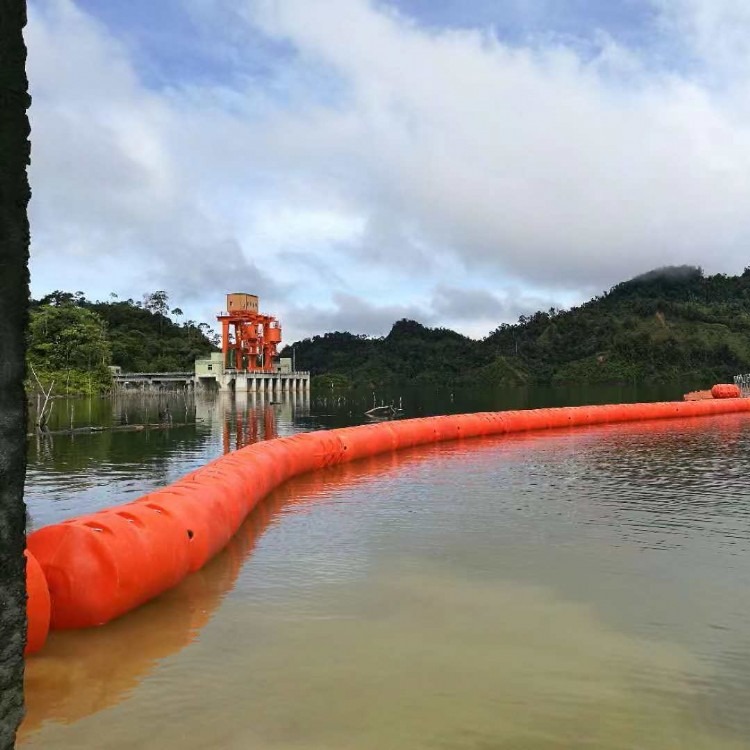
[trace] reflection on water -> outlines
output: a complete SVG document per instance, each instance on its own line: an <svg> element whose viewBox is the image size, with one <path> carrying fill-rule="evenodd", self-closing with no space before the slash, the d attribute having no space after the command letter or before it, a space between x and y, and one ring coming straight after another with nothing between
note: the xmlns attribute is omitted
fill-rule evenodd
<svg viewBox="0 0 750 750"><path fill-rule="evenodd" d="M317 424L310 418L309 394L285 394L281 403L272 403L261 394L238 394L236 398L214 396L190 400L189 412L193 420L191 424L164 429L141 431L114 431L69 435L53 435L48 440L36 436L30 439L26 491L31 529L115 504L126 502L172 482L224 453L255 441L317 428ZM155 411L165 408L166 396L137 394L96 402L94 425L107 426L120 420L116 415L128 412L130 423L156 421ZM172 396L170 412L173 416L185 405L185 396ZM298 426L297 420L305 420L306 426ZM84 410L83 402L78 405L79 412Z"/></svg>
<svg viewBox="0 0 750 750"><path fill-rule="evenodd" d="M47 649L28 662L28 716L23 732L24 748L124 749L273 748L528 748L750 748L747 698L750 682L750 488L750 421L744 415L530 434L423 447L298 477L277 490L255 511L226 552L169 594L101 629L54 634ZM312 423L315 407L215 401L197 406L196 443L171 443L165 454L166 472L250 441L301 429L295 413Z"/></svg>
<svg viewBox="0 0 750 750"><path fill-rule="evenodd" d="M91 426L106 427L161 422L167 413L176 427L143 431L109 431L71 435L59 434L43 439L37 436L30 437L26 498L31 529L66 518L130 500L173 481L227 451L258 440L309 430L346 426L367 421L363 413L375 403L403 403L405 417L489 410L544 407L586 403L614 403L675 398L696 384L674 384L662 386L533 387L510 389L474 388L451 393L423 388L376 392L287 393L272 397L262 393L238 393L234 396L160 392L118 392L113 398L57 399L50 424L52 430ZM33 425L35 403L31 404L30 421Z"/></svg>
<svg viewBox="0 0 750 750"><path fill-rule="evenodd" d="M235 584L240 570L263 533L281 514L307 507L317 499L325 498L332 483L347 484L362 480L393 465L395 458L390 456L338 467L303 478L304 494L300 497L292 484L280 489L262 502L248 517L227 548L202 569L168 592L131 613L99 628L52 632L42 653L26 663L26 718L19 736L22 741L46 722L54 721L69 724L120 702L154 669L159 660L184 648L195 640Z"/></svg>
<svg viewBox="0 0 750 750"><path fill-rule="evenodd" d="M226 548L202 569L165 594L126 616L101 627L87 630L58 631L51 634L43 652L36 658L28 660L26 669L27 715L23 727L22 737L38 728L45 721L54 720L68 724L122 701L153 668L159 659L178 651L194 641L236 581L240 569L262 533L280 509L279 501L268 501L256 508Z"/></svg>

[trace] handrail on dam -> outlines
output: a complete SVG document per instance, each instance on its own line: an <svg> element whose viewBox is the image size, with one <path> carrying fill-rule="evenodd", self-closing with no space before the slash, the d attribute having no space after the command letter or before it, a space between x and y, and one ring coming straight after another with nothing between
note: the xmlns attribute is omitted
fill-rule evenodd
<svg viewBox="0 0 750 750"><path fill-rule="evenodd" d="M49 628L82 628L101 625L137 607L177 584L191 572L198 570L227 544L249 512L272 490L294 475L382 453L435 442L537 430L650 420L750 412L750 399L736 398L736 390L733 386L715 391L721 395L710 400L586 406L467 414L411 419L307 433L256 443L217 459L168 486L128 503L44 527L29 535L27 557L28 623L27 654L42 648Z"/></svg>

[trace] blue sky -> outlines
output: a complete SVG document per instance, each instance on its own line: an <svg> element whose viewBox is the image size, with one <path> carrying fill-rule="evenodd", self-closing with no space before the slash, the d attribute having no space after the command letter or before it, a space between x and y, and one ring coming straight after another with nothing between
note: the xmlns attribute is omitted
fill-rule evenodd
<svg viewBox="0 0 750 750"><path fill-rule="evenodd" d="M293 47L271 39L247 26L235 36L224 24L226 17L225 13L210 13L210 5L181 0L163 0L157 3L146 0L136 0L126 3L102 3L95 0L82 0L77 6L102 23L110 33L124 41L133 52L133 60L145 84L157 89L187 83L231 85L241 76L252 75L262 78L269 78L283 61L293 55ZM234 47L240 43L244 53L238 56Z"/></svg>
<svg viewBox="0 0 750 750"><path fill-rule="evenodd" d="M125 3L102 3L95 0L80 0L78 6L99 21L134 50L134 61L147 84L158 88L192 81L226 83L243 74L269 78L294 57L294 47L247 28L239 35L227 34L226 14L209 12L212 4L177 0L164 0L158 3L142 0ZM491 29L501 40L517 45L553 38L585 48L593 43L601 31L624 43L648 49L657 42L658 32L654 25L657 15L653 4L644 0L601 1L569 0L512 0L504 2L495 0L400 0L375 5L396 12L428 29ZM232 44L242 44L242 56L233 55Z"/></svg>
<svg viewBox="0 0 750 750"><path fill-rule="evenodd" d="M499 324L541 308L572 305L632 275L665 264L696 263L710 271L739 272L748 264L750 168L750 10L739 0L626 0L622 2L435 0L173 0L100 3L93 0L31 0L27 37L32 96L32 291L36 296L61 287L104 299L111 292L136 299L155 288L165 289L190 317L211 320L229 289L258 292L263 308L283 319L286 340L334 329L379 335L403 315L482 337Z"/></svg>

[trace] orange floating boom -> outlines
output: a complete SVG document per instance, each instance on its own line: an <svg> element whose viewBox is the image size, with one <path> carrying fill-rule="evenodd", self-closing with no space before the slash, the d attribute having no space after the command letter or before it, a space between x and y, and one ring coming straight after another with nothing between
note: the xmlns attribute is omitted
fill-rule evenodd
<svg viewBox="0 0 750 750"><path fill-rule="evenodd" d="M166 590L203 565L229 542L250 510L270 491L296 474L408 447L443 441L525 431L624 422L750 412L750 399L724 397L711 400L571 407L455 415L406 420L307 433L256 443L218 458L167 487L129 503L41 528L28 536L29 561L38 560L42 575L33 563L28 566L29 606L28 653L41 649L49 623L52 628L79 628L101 625L137 607Z"/></svg>
<svg viewBox="0 0 750 750"><path fill-rule="evenodd" d="M716 399L721 399L740 398L742 394L740 388L735 384L717 384L712 387L711 392L712 397Z"/></svg>
<svg viewBox="0 0 750 750"><path fill-rule="evenodd" d="M25 651L27 655L39 651L46 641L50 626L51 604L48 584L44 573L38 562L30 552L25 549L26 567L27 614L27 633Z"/></svg>

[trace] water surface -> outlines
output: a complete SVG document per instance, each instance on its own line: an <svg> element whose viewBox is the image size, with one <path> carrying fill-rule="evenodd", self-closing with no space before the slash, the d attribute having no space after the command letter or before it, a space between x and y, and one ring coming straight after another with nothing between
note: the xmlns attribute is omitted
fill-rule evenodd
<svg viewBox="0 0 750 750"><path fill-rule="evenodd" d="M168 594L111 624L95 630L53 634L45 651L28 661L24 748L301 748L612 748L750 748L750 722L746 710L750 688L750 447L750 420L744 415L520 435L423 447L295 478L272 494L250 517L225 553ZM196 406L197 425L163 433L87 435L86 440L112 440L99 455L78 436L32 456L30 513L35 524L141 493L240 443L348 417L341 403L322 409L312 401L276 405L217 402Z"/></svg>

